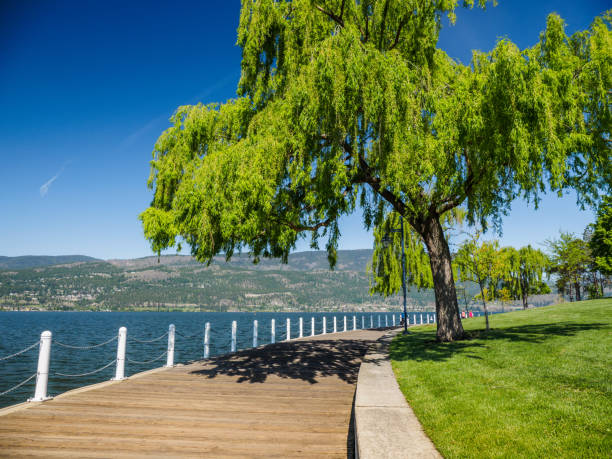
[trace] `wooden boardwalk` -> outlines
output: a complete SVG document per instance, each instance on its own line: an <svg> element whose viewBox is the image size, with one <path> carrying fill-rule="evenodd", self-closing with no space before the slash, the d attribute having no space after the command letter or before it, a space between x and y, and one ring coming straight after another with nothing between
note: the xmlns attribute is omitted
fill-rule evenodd
<svg viewBox="0 0 612 459"><path fill-rule="evenodd" d="M346 457L352 453L353 441L350 431L351 411L359 367L367 348L385 332L381 330L360 330L351 332L323 335L266 346L183 366L153 372L124 381L106 384L83 391L76 391L0 416L0 457L179 457Z"/></svg>

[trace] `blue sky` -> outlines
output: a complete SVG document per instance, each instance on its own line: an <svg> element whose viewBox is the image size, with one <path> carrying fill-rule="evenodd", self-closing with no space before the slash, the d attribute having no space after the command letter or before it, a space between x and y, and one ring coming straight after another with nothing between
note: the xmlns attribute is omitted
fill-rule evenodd
<svg viewBox="0 0 612 459"><path fill-rule="evenodd" d="M223 101L234 96L239 75L240 51L235 44L239 10L239 1L130 2L34 1L1 1L0 6L0 255L11 256L31 254L83 254L105 259L138 257L151 254L137 217L152 199L146 185L152 148L157 137L168 125L167 119L179 105ZM471 11L459 10L456 25L443 27L439 45L453 57L467 64L473 49L490 50L499 37L507 37L523 48L536 42L548 13L556 10L566 21L570 32L584 28L610 4L605 1L546 1L500 0L497 7ZM518 246L555 237L560 229L579 233L594 219L592 210L579 211L572 195L562 198L547 196L537 212L517 201L505 221L501 244ZM343 218L341 249L371 248L372 236L362 228L360 214ZM307 242L297 248L307 250Z"/></svg>

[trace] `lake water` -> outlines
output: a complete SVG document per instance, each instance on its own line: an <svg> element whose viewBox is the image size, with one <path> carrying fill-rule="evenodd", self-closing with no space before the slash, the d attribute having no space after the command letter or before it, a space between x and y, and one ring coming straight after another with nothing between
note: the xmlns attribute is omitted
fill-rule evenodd
<svg viewBox="0 0 612 459"><path fill-rule="evenodd" d="M39 341L41 332L49 330L53 333L48 394L53 396L78 387L108 380L114 376L115 364L95 374L80 377L64 376L58 374L73 375L91 372L116 359L117 341L113 340L107 344L93 349L73 349L60 345L79 346L89 346L98 344L117 336L118 329L124 325L127 329L127 360L125 366L126 376L165 365L166 356L150 363L134 363L149 361L163 355L167 348L167 337L148 343L138 342L152 340L165 334L170 323L176 326L175 363L182 363L203 359L203 339L205 322L210 322L210 357L230 352L232 320L237 322L237 349L245 349L253 346L253 321L258 320L258 345L271 343L271 320L276 319L276 342L286 340L286 318L291 319L291 338L297 337L299 332L299 317L304 319L303 331L305 336L311 335L311 318L315 317L315 334L322 333L323 317L326 317L328 334L333 331L333 316L337 318L338 331L343 331L345 315L349 331L353 328L353 315L357 320L357 329L370 328L370 317L374 327L378 327L378 316L384 328L386 315L389 327L392 323L392 313L255 313L107 312L0 312L0 360ZM37 372L38 349L37 345L29 351L10 359L0 361L0 393L5 392ZM33 396L36 377L22 386L0 397L0 407L22 402ZM418 319L420 313L409 313L410 323ZM399 312L395 312L395 321L399 325Z"/></svg>

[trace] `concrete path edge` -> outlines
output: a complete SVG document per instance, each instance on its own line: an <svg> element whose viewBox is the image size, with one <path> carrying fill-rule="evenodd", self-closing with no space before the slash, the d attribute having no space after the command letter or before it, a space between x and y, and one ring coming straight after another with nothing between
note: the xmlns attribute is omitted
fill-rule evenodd
<svg viewBox="0 0 612 459"><path fill-rule="evenodd" d="M394 330L386 334L370 347L362 363L359 371L354 405L355 447L355 457L359 459L407 458L443 458L425 433L420 423L401 392L392 369L389 354L389 345L394 336L402 330Z"/></svg>

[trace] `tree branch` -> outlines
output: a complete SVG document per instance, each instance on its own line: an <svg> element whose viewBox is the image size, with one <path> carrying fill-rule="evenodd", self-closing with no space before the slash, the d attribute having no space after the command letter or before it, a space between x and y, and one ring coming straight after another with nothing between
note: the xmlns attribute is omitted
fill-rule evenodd
<svg viewBox="0 0 612 459"><path fill-rule="evenodd" d="M383 15L382 17L380 31L379 48L382 52L382 47L384 35L384 31L389 2L387 0L385 3L383 11Z"/></svg>
<svg viewBox="0 0 612 459"><path fill-rule="evenodd" d="M398 45L401 32L401 31L407 20L405 16L401 21L396 32L396 34L394 42L390 48L389 47L389 51L393 49Z"/></svg>
<svg viewBox="0 0 612 459"><path fill-rule="evenodd" d="M333 13L326 10L320 6L315 4L315 8L326 15L335 22L342 27L344 27L344 23L342 17L338 16Z"/></svg>

